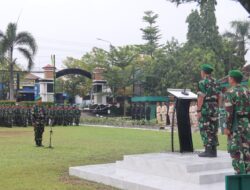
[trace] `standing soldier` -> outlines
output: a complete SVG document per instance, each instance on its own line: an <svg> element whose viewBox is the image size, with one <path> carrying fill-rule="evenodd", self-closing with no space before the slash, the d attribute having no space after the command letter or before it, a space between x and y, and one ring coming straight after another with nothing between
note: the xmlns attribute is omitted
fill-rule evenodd
<svg viewBox="0 0 250 190"><path fill-rule="evenodd" d="M136 106L136 115L137 125L140 124L140 118L141 120L140 113L141 113L140 110L140 105L139 102Z"/></svg>
<svg viewBox="0 0 250 190"><path fill-rule="evenodd" d="M48 127L49 123L50 115L50 110L48 105L46 105L45 114L46 116L45 121L45 125L47 125Z"/></svg>
<svg viewBox="0 0 250 190"><path fill-rule="evenodd" d="M0 108L0 126L3 126L3 120L4 122L3 113L3 105L1 105Z"/></svg>
<svg viewBox="0 0 250 190"><path fill-rule="evenodd" d="M32 124L32 115L31 111L32 107L30 106L28 106L28 114L27 112L28 116L27 115L28 119L28 126L31 126Z"/></svg>
<svg viewBox="0 0 250 190"><path fill-rule="evenodd" d="M81 110L78 108L76 108L77 112L76 111L77 115L75 123L78 127L79 124L81 115Z"/></svg>
<svg viewBox="0 0 250 190"><path fill-rule="evenodd" d="M33 108L32 113L32 120L34 128L35 142L38 147L43 146L42 143L42 136L44 131L46 115L45 114L45 110L43 106L42 108L42 101L41 97L37 97L36 99L37 103L36 104Z"/></svg>
<svg viewBox="0 0 250 190"><path fill-rule="evenodd" d="M64 106L62 105L63 106L59 106L58 113L58 125L60 125L60 126L64 124Z"/></svg>
<svg viewBox="0 0 250 190"><path fill-rule="evenodd" d="M150 105L148 102L146 105L146 109L145 113L147 122L149 124L150 123L151 109Z"/></svg>
<svg viewBox="0 0 250 190"><path fill-rule="evenodd" d="M54 112L53 110L54 119L52 127L53 126L58 125L58 106L54 106Z"/></svg>
<svg viewBox="0 0 250 190"><path fill-rule="evenodd" d="M68 107L67 106L63 106L62 111L62 116L63 120L62 124L63 126L67 126L68 112L68 108L67 110Z"/></svg>
<svg viewBox="0 0 250 190"><path fill-rule="evenodd" d="M236 174L246 174L250 173L250 134L249 119L248 117L250 112L249 108L250 104L250 91L245 87L240 84L242 80L243 76L241 72L237 70L233 70L229 72L229 83L232 88L228 90L226 94L225 101L225 108L227 112L227 119L226 126L227 126L224 130L224 134L228 135L228 151L232 159L232 164Z"/></svg>
<svg viewBox="0 0 250 190"><path fill-rule="evenodd" d="M71 106L69 112L70 117L69 120L69 125L71 125L72 126L74 121L74 117L76 116L74 116L75 114L74 108L75 109L76 109L74 105L74 107Z"/></svg>
<svg viewBox="0 0 250 190"><path fill-rule="evenodd" d="M217 136L218 126L218 111L220 92L219 84L211 75L213 68L211 65L207 64L203 64L201 67L201 77L202 79L199 83L198 87L197 114L197 119L199 120L199 124L200 132L204 147L205 147L205 152L200 153L199 156L202 157L217 157L217 152L218 140Z"/></svg>
<svg viewBox="0 0 250 190"><path fill-rule="evenodd" d="M160 124L162 123L162 119L161 110L161 105L158 101L157 103L156 112L157 119L157 123Z"/></svg>
<svg viewBox="0 0 250 190"><path fill-rule="evenodd" d="M132 104L131 114L132 120L133 125L134 125L136 117L136 104L134 104L136 103Z"/></svg>
<svg viewBox="0 0 250 190"><path fill-rule="evenodd" d="M167 125L167 108L166 103L163 103L162 107L161 108L161 112L163 124L164 126Z"/></svg>
<svg viewBox="0 0 250 190"><path fill-rule="evenodd" d="M140 117L141 121L140 124L144 125L145 123L145 104L143 103L141 103L140 108Z"/></svg>
<svg viewBox="0 0 250 190"><path fill-rule="evenodd" d="M3 109L2 118L3 118L2 122L3 120L3 126L7 126L6 117L7 119L7 113L8 115L7 110L8 106L5 106Z"/></svg>

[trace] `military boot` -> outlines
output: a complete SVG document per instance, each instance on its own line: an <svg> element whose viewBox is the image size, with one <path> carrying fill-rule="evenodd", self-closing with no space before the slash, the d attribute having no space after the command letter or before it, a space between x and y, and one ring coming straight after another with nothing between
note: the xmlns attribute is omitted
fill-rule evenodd
<svg viewBox="0 0 250 190"><path fill-rule="evenodd" d="M217 157L217 148L214 144L214 146L212 146L212 154L215 156L213 157Z"/></svg>
<svg viewBox="0 0 250 190"><path fill-rule="evenodd" d="M38 142L40 147L43 147L42 141L40 139L39 142Z"/></svg>
<svg viewBox="0 0 250 190"><path fill-rule="evenodd" d="M213 150L213 147L206 147L205 150L205 152L199 154L198 156L201 157L217 157L217 152L215 147L215 150Z"/></svg>
<svg viewBox="0 0 250 190"><path fill-rule="evenodd" d="M207 152L207 148L206 146L204 152L198 154L199 157L204 157L205 154L206 156Z"/></svg>

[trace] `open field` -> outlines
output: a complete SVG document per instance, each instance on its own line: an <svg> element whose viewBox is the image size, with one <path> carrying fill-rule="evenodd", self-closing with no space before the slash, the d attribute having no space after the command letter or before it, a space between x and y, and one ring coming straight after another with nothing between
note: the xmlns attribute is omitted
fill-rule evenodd
<svg viewBox="0 0 250 190"><path fill-rule="evenodd" d="M163 131L152 131L118 128L84 127L54 127L53 140L53 149L46 148L49 142L49 127L45 130L43 143L45 147L39 148L34 145L33 129L31 128L0 128L0 190L92 190L96 189L103 190L114 189L114 188L78 179L73 177L69 177L68 172L68 168L72 166L93 164L113 162L122 159L122 155L154 152L162 152L170 150L170 133ZM199 133L193 133L193 139L195 148L202 148ZM225 136L220 136L220 149L226 150L226 140ZM176 135L175 141L178 148L178 139Z"/></svg>

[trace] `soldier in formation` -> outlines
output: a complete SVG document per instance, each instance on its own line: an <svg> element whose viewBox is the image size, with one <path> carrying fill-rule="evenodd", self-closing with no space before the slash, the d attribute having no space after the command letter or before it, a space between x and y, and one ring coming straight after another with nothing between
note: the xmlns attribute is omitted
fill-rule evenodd
<svg viewBox="0 0 250 190"><path fill-rule="evenodd" d="M12 126L24 127L31 126L32 124L32 107L17 105L1 105L0 108L0 127L14 127ZM48 127L48 125L54 125L52 126L59 125L67 126L70 125L79 125L80 120L81 112L76 106L54 106L50 107L44 107L46 117L45 118L45 123Z"/></svg>
<svg viewBox="0 0 250 190"><path fill-rule="evenodd" d="M213 72L213 68L211 65L207 64L203 64L201 67L201 76L202 80L199 82L198 87L198 93L197 108L197 118L199 121L199 127L202 141L205 148L205 151L199 154L200 157L217 157L217 146L219 145L217 136L218 128L218 117L220 94L220 86L216 79L212 78L211 73Z"/></svg>
<svg viewBox="0 0 250 190"><path fill-rule="evenodd" d="M22 127L26 127L29 125L31 125L31 115L30 108L25 106L21 106L15 105L16 106L2 105L4 106L0 106L0 126L7 127L18 126Z"/></svg>
<svg viewBox="0 0 250 190"><path fill-rule="evenodd" d="M49 123L53 126L57 125L62 126L60 125L67 126L74 125L78 126L80 121L81 111L75 106L53 106L55 107L50 107L48 110L48 117Z"/></svg>
<svg viewBox="0 0 250 190"><path fill-rule="evenodd" d="M240 84L242 80L243 76L241 72L237 70L233 70L229 72L229 83L231 87L226 93L225 98L225 107L227 114L226 129L225 127L224 132L228 137L228 151L232 159L232 164L236 174L250 174L250 134L249 119L250 109L249 111L250 105L250 91L245 87Z"/></svg>

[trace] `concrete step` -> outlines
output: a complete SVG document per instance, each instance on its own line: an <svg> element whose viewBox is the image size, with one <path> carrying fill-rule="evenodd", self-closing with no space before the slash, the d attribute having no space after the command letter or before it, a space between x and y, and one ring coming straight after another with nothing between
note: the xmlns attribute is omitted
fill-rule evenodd
<svg viewBox="0 0 250 190"><path fill-rule="evenodd" d="M228 154L223 152L219 152L217 158L201 158L197 156L199 155L194 154L160 153L154 154L138 155L134 155L124 156L123 161L117 161L117 167L120 168L130 168L128 169L144 172L153 173L155 168L159 172L160 167L162 171L166 171L178 169L179 173L199 172L203 171L225 169L232 168L232 163L231 159Z"/></svg>
<svg viewBox="0 0 250 190"><path fill-rule="evenodd" d="M168 190L172 188L177 190L182 189L187 189L186 186L193 190L201 190L205 189L214 190L220 190L224 189L224 184L225 176L233 174L233 170L231 164L231 159L228 153L220 151L217 158L201 158L196 154L192 153L188 154L172 153L158 153L124 156L124 159L115 163L87 166L73 167L69 169L70 175L78 176L78 177L114 186L123 189L144 189L166 189ZM218 184L220 188L216 188ZM170 186L171 188L165 188Z"/></svg>
<svg viewBox="0 0 250 190"><path fill-rule="evenodd" d="M152 169L150 173L147 169L147 172L143 172L141 168L141 170L132 169L130 168L126 169L126 167L120 167L120 164L117 168L117 162L116 164L116 175L123 175L124 171L126 174L128 171L133 172L139 173L147 175L151 175L168 178L171 179L181 181L188 183L201 184L209 184L213 183L222 182L225 180L225 176L228 175L233 175L234 172L232 168L231 168L216 170L203 171L199 172L191 173L180 172L179 168L175 168L175 170L163 170L159 169L160 167Z"/></svg>
<svg viewBox="0 0 250 190"><path fill-rule="evenodd" d="M162 177L129 171L124 171L117 176L115 164L111 164L95 165L75 167L69 167L69 173L70 175L79 177L88 180L113 186L121 189L128 190L184 190L182 189L189 190L225 190L225 184L221 183L205 184L201 185L190 183L185 183L180 181Z"/></svg>

